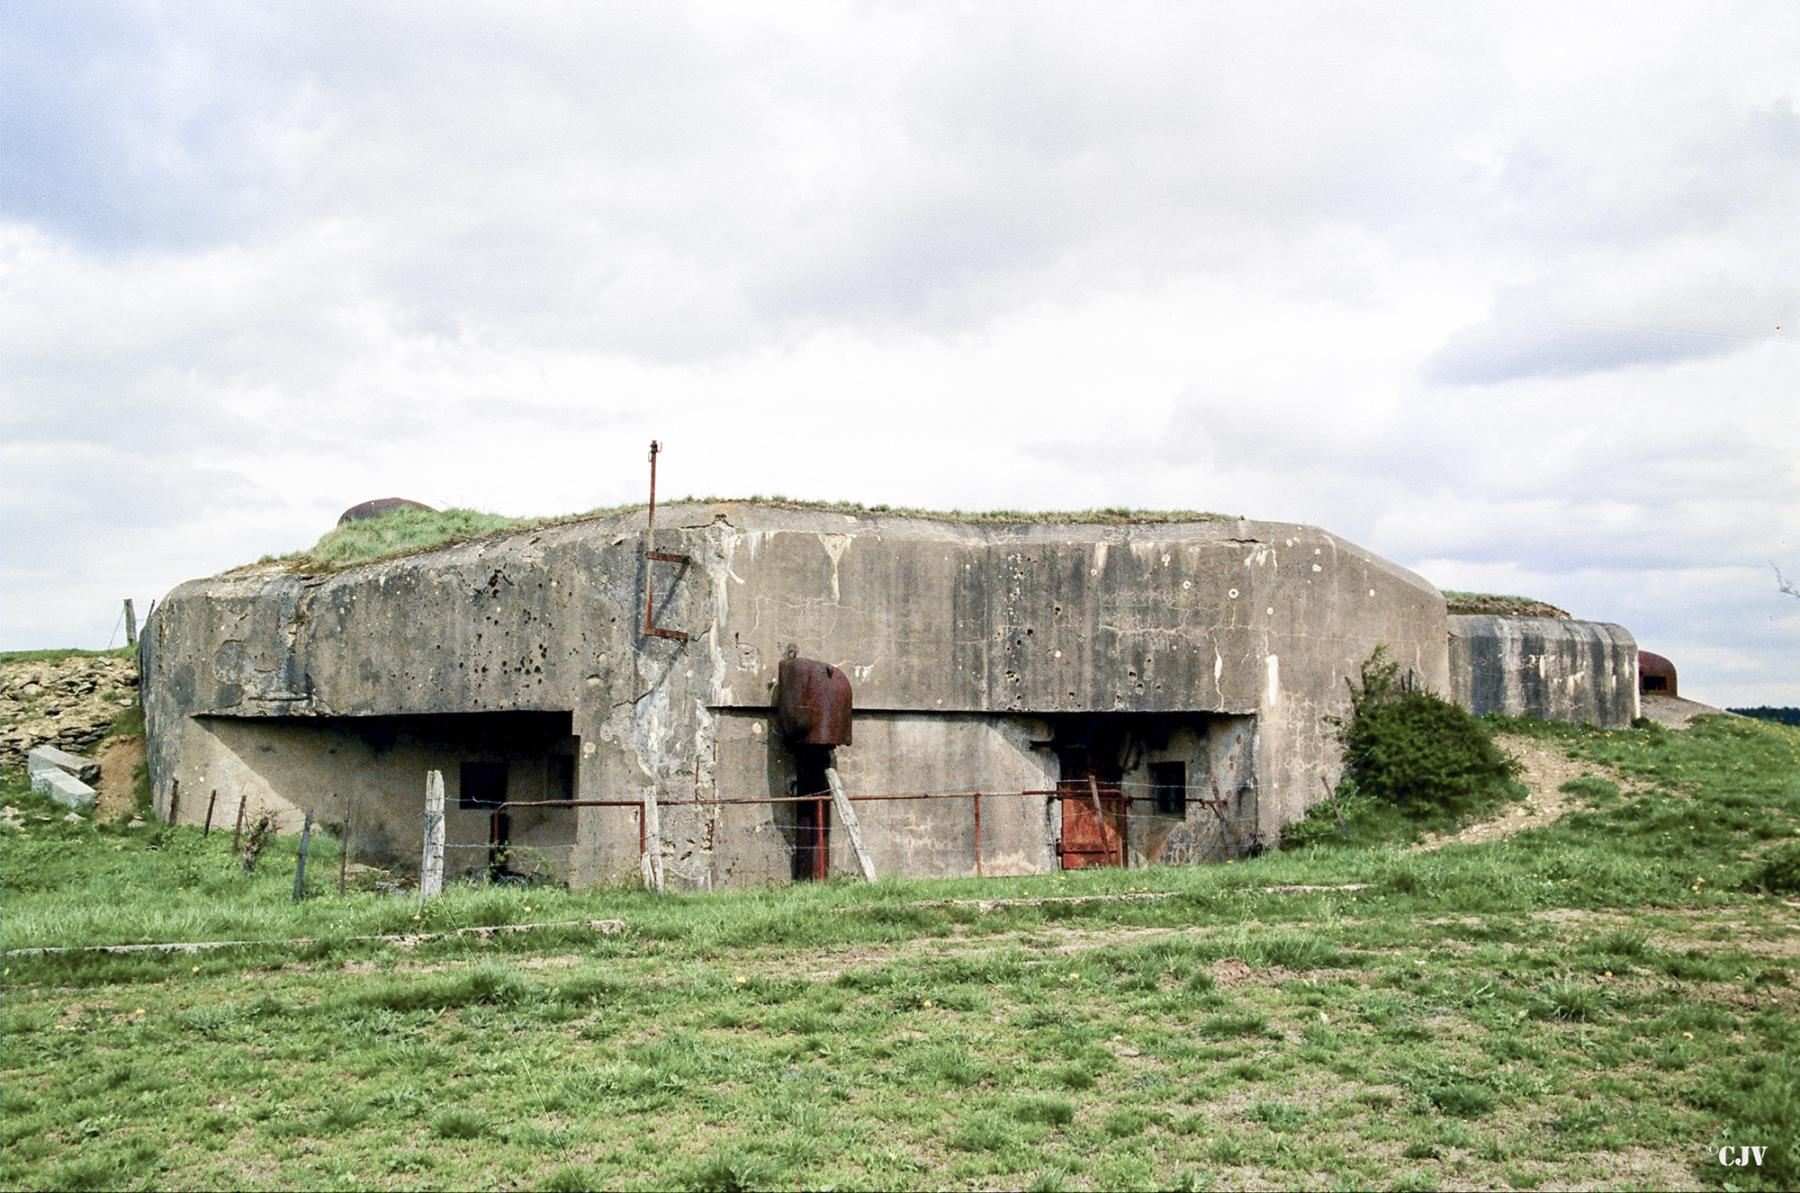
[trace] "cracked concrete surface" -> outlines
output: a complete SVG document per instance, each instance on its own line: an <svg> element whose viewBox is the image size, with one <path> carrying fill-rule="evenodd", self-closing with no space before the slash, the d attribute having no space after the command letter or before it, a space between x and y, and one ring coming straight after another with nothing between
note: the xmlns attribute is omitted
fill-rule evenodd
<svg viewBox="0 0 1800 1193"><path fill-rule="evenodd" d="M857 743L839 751L838 768L854 791L1023 790L1055 783L1056 755L1041 746L1057 718L1098 714L1133 718L1144 755L1182 760L1199 794L1215 780L1268 841L1337 775L1338 751L1324 716L1344 709L1345 680L1378 645L1439 691L1450 683L1443 598L1420 577L1316 528L1246 520L1136 525L983 525L742 505L675 505L659 510L657 548L690 556L691 565L645 569L640 512L528 530L313 577L259 567L182 585L160 603L147 629L149 760L162 809L171 782L297 816L302 806L345 818L361 809L402 859L425 767L436 757L456 802L458 750L415 729L419 718L461 717L474 726L512 712L567 716L566 741L495 745L530 791L551 791L551 768L533 750L577 758L573 792L579 799L656 800L669 881L692 886L785 879L796 830L782 807L694 807L695 798L787 796L792 761L766 725L778 660L790 648L842 668L856 684ZM973 873L973 825L965 802L940 801L891 815L887 873ZM637 871L636 810L592 808L540 834L564 833L555 863L578 882L622 878ZM983 865L1025 870L1055 866L1053 806L983 809ZM654 585L657 623L689 633L686 643L641 634L646 585ZM475 866L486 818L468 810L451 826ZM1171 825L1150 824L1131 842L1133 852L1160 850ZM1185 842L1210 823L1196 807Z"/></svg>

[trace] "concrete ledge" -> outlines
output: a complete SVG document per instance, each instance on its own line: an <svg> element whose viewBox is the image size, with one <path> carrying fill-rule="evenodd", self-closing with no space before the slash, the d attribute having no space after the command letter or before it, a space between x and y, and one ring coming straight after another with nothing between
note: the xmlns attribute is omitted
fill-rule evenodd
<svg viewBox="0 0 1800 1193"><path fill-rule="evenodd" d="M51 766L31 771L31 784L33 789L74 810L90 809L96 802L96 793L93 788L63 770Z"/></svg>
<svg viewBox="0 0 1800 1193"><path fill-rule="evenodd" d="M33 774L46 769L58 769L66 772L84 783L91 784L99 779L101 768L98 761L66 752L52 746L37 746L28 751L28 768Z"/></svg>

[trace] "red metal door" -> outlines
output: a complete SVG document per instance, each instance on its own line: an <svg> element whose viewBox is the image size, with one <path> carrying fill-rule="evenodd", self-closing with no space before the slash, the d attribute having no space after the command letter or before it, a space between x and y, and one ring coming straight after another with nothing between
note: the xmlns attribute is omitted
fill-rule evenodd
<svg viewBox="0 0 1800 1193"><path fill-rule="evenodd" d="M1063 869L1124 865L1125 802L1117 779L1103 781L1091 761L1083 756L1066 756L1063 761L1063 776L1058 785L1062 814L1061 860Z"/></svg>

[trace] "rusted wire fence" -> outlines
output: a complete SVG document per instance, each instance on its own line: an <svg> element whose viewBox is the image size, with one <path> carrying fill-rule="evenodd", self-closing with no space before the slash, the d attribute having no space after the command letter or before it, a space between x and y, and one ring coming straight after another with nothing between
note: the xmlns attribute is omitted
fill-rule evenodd
<svg viewBox="0 0 1800 1193"><path fill-rule="evenodd" d="M709 885L716 880L818 879L866 873L830 793L779 796L522 800L423 816L442 836L444 878L521 885L622 882L661 888L666 876L685 885ZM1129 867L1228 860L1262 850L1254 791L1173 800L1153 783L1076 783L1012 791L951 790L843 795L859 822L864 852L878 876L982 877L1100 866ZM353 814L312 818L312 862L295 884L296 897L354 890L399 891L416 888L407 855L417 860L417 844L395 839L390 826ZM241 864L273 832L300 828L299 816L262 814L255 801L212 793L205 802L202 831L230 835L232 857ZM583 825L583 814L616 814L600 825Z"/></svg>
<svg viewBox="0 0 1800 1193"><path fill-rule="evenodd" d="M1002 791L956 790L844 795L857 818L865 853L877 872L942 877L1038 872L1044 869L1191 863L1240 857L1262 849L1253 794L1171 802L1151 784L1113 783ZM828 793L783 796L509 801L490 807L487 840L446 841L450 873L523 883L564 880L580 871L589 882L636 875L658 886L664 869L703 884L714 874L744 874L765 879L809 879L859 873L861 858ZM621 819L588 834L586 842L513 835L510 821L517 814L586 809L620 811Z"/></svg>

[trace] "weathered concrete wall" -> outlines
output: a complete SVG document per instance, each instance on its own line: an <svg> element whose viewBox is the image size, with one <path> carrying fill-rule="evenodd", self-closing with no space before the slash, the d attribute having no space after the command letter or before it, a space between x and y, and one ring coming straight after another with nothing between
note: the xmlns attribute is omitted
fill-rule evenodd
<svg viewBox="0 0 1800 1193"><path fill-rule="evenodd" d="M658 549L689 554L692 564L645 567L640 513L508 535L317 577L262 567L182 585L159 604L144 637L145 697L153 785L161 801L180 778L182 820L198 821L205 803L184 796L225 782L259 799L333 816L332 795L366 772L357 799L383 807L379 821L398 843L418 817L427 760L456 762L455 743L394 752L367 768L348 764L359 748L324 719L564 709L579 747L578 798L661 801L662 859L671 883L697 886L787 879L793 831L791 808L680 805L694 799L785 793L792 763L766 725L779 656L790 647L843 668L857 688L856 742L837 761L851 790L1013 789L1054 783L1056 757L1028 744L1033 720L1076 714L1190 714L1196 735L1183 746L1194 776L1229 775L1228 796L1267 842L1323 792L1318 779L1335 775L1339 753L1323 717L1346 707L1345 680L1379 644L1436 689L1448 687L1443 598L1420 578L1315 528L1238 520L1145 526L988 526L740 506L677 506L659 512ZM866 819L892 873L965 873L973 857L966 801L872 809ZM983 802L983 868L995 873L1054 866L1055 806L1017 799L1012 810ZM626 878L638 872L634 809L582 810L568 867L579 883ZM1202 857L1219 848L1192 810L1184 825L1147 823L1130 841L1136 857ZM656 584L659 624L690 633L685 643L641 635L645 583ZM843 834L833 834L834 867L850 867Z"/></svg>
<svg viewBox="0 0 1800 1193"><path fill-rule="evenodd" d="M1124 527L1073 525L981 526L808 512L717 524L724 566L714 603L720 611L717 705L749 708L768 704L779 656L788 646L842 668L853 680L859 710L1067 712L1225 712L1257 716L1259 808L1265 841L1323 794L1319 778L1336 776L1338 750L1323 716L1347 707L1345 681L1380 644L1432 689L1447 689L1444 601L1435 588L1411 573L1314 527L1238 520Z"/></svg>
<svg viewBox="0 0 1800 1193"><path fill-rule="evenodd" d="M1448 619L1451 690L1454 700L1477 715L1492 713L1626 728L1638 714L1637 647L1631 635L1618 625L1569 619L1459 614Z"/></svg>
<svg viewBox="0 0 1800 1193"><path fill-rule="evenodd" d="M576 796L635 800L649 794L694 794L696 742L709 742L711 713L697 695L710 689L711 652L702 645L641 638L637 621L643 590L642 536L615 524L590 522L477 542L325 576L295 576L267 566L181 585L159 604L144 634L145 710L153 791L166 816L169 785L181 780L180 818L197 824L206 804L190 794L219 787L223 798L245 796L282 814L284 827L297 824L302 806L329 820L343 811L331 793L355 791L398 841L416 837L426 767L444 768L453 801L456 763L480 756L444 745L396 755L364 773L344 760L360 757L357 736L332 727L327 719L534 710L568 710L581 753ZM637 860L635 812L622 845L595 835L621 818L617 810L594 810L569 861L580 881L596 881ZM676 577L658 603L686 624L708 621L711 586ZM658 544L704 556L703 532L673 531ZM465 827L458 818L450 816L451 844ZM267 726L254 745L244 745L259 721ZM395 854L404 863L414 845Z"/></svg>
<svg viewBox="0 0 1800 1193"><path fill-rule="evenodd" d="M482 872L488 863L489 812L460 806L460 764L465 761L507 761L510 796L516 799L561 798L551 786L545 750L509 749L486 743L472 747L443 724L412 725L413 718L240 718L208 716L196 719L187 734L180 817L184 823L200 823L212 791L221 793L213 824L230 827L242 801L246 826L265 811L274 817L278 832L299 832L306 811L313 811L319 828L337 831L349 822L353 857L360 861L416 867L422 843L424 775L433 768L443 772L446 790L446 873L452 876ZM563 877L574 863L575 813L571 810L547 809L514 812L510 837L522 869L547 867ZM167 793L158 795L158 811L167 817Z"/></svg>

